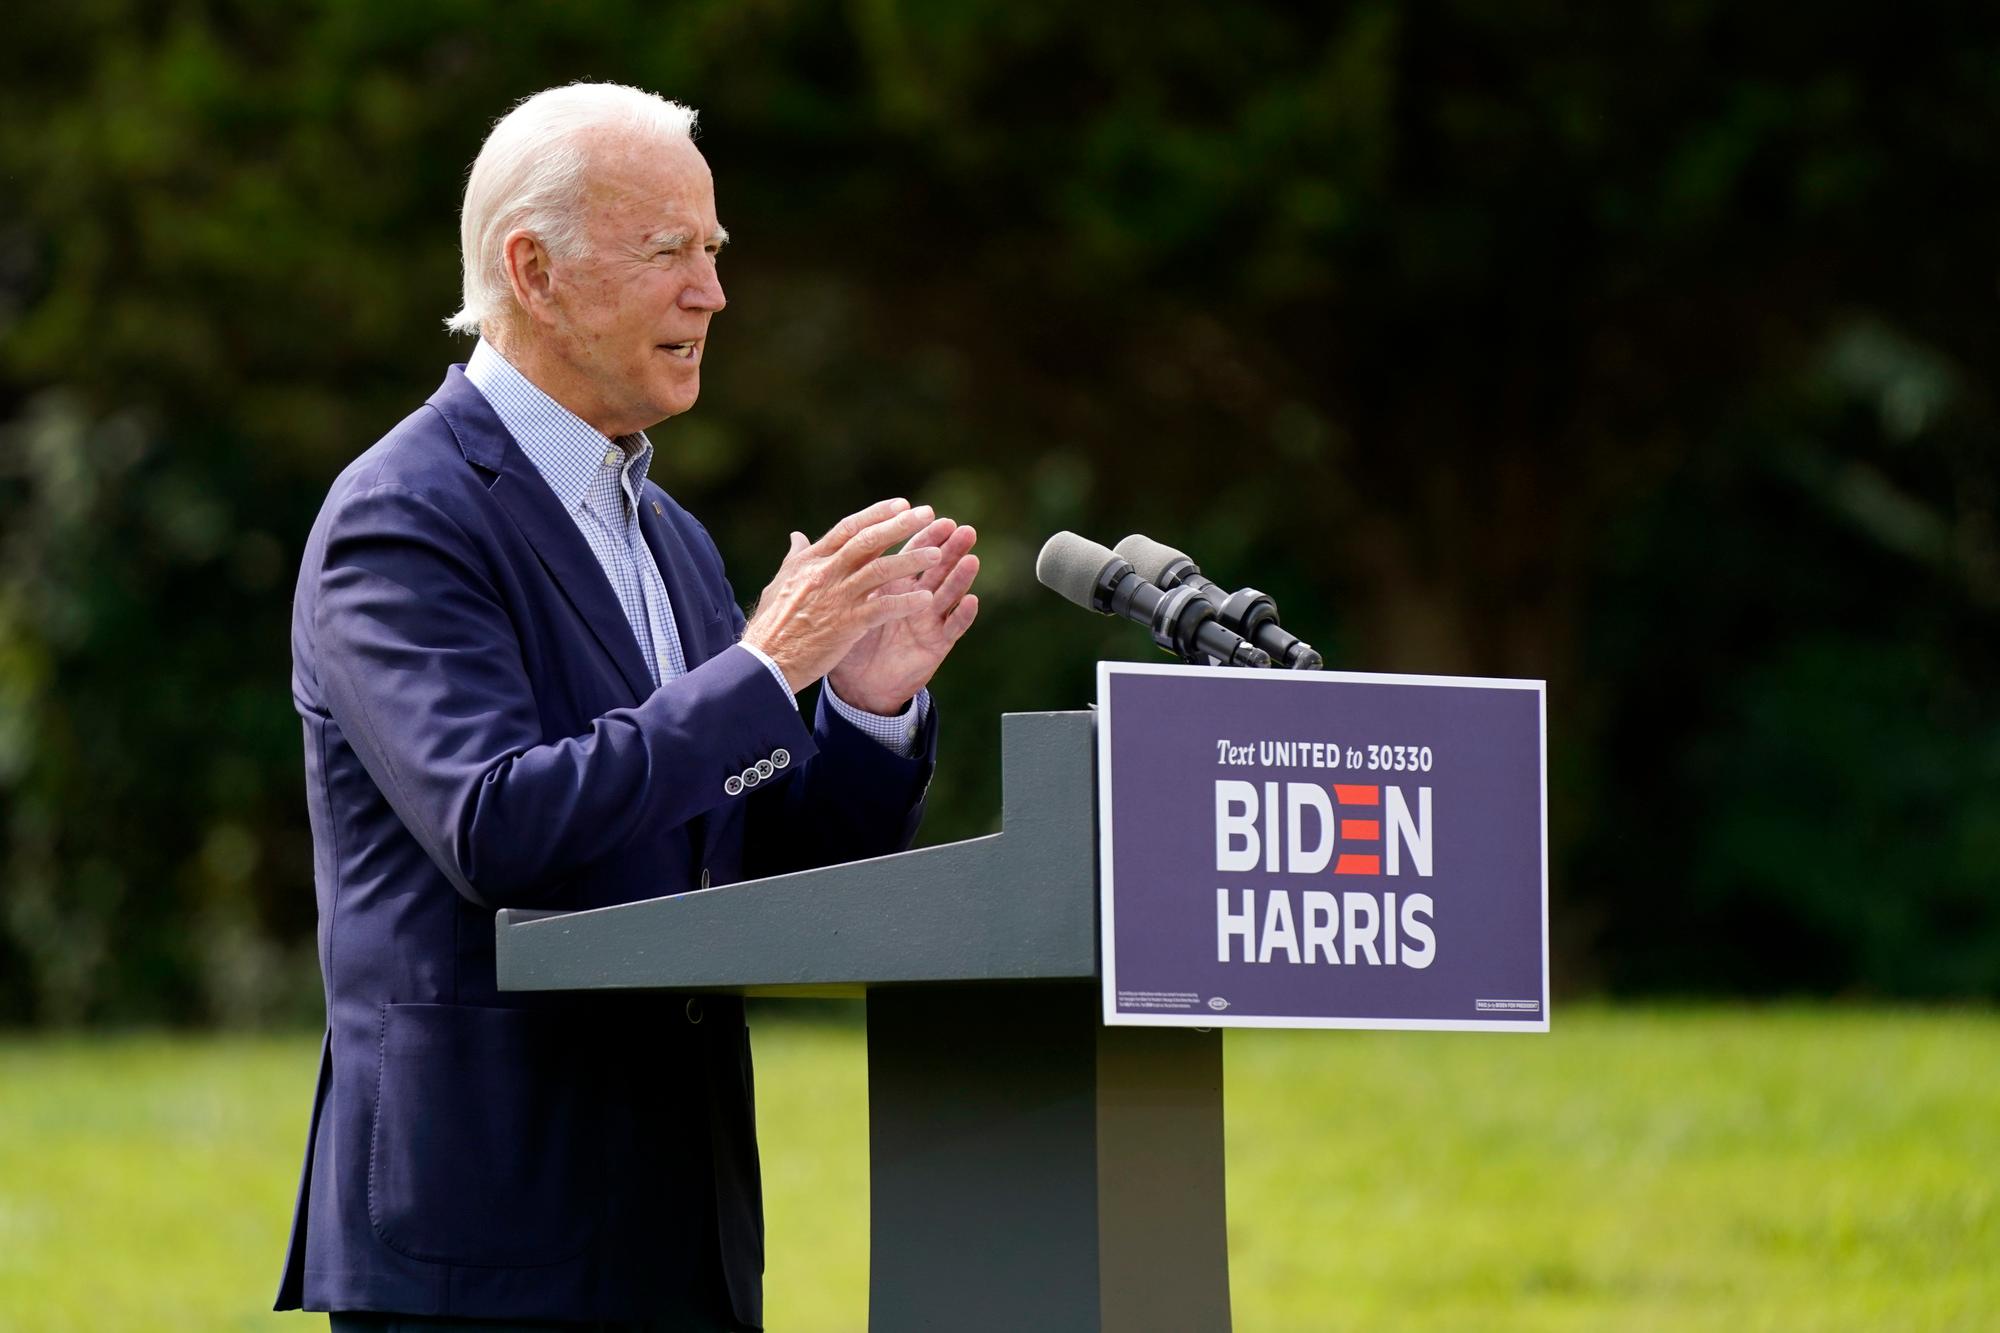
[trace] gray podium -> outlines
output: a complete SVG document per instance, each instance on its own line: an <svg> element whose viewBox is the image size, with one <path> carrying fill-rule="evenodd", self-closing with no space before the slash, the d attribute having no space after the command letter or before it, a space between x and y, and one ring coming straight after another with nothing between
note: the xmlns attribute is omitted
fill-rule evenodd
<svg viewBox="0 0 2000 1333"><path fill-rule="evenodd" d="M513 990L648 989L804 997L866 996L871 1204L870 1329L1141 1333L1229 1329L1220 1033L1102 1025L1098 977L1094 735L1091 713L1011 714L1003 718L1003 831L983 839L582 913L499 912L499 985Z"/></svg>

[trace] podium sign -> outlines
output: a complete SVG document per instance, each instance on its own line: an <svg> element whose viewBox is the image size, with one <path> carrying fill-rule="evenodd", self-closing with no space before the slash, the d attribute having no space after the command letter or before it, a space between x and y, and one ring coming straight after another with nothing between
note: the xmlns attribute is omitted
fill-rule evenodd
<svg viewBox="0 0 2000 1333"><path fill-rule="evenodd" d="M1547 1031L1548 1024L1545 699L1540 681L1101 663L1098 686L1098 767L1103 1014L1106 1024Z"/></svg>

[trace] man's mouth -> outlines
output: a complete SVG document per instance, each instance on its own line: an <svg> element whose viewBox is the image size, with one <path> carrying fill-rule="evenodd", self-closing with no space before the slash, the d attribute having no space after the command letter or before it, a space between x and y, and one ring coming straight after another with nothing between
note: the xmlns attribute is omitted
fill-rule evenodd
<svg viewBox="0 0 2000 1333"><path fill-rule="evenodd" d="M675 357L686 360L693 360L697 357L699 344L697 339L683 342L660 344L659 349Z"/></svg>

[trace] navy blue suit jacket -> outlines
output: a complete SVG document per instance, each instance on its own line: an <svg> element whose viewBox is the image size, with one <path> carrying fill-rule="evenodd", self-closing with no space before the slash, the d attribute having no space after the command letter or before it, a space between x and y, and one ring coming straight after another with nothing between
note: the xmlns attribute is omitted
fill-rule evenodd
<svg viewBox="0 0 2000 1333"><path fill-rule="evenodd" d="M653 484L640 503L641 529L666 582L690 670L656 690L610 584L575 524L475 388L454 367L434 397L346 469L334 485L307 544L293 612L294 696L303 724L328 1029L279 1307L579 1321L650 1316L723 1286L738 1322L761 1325L762 1232L749 1048L740 1000L647 994L579 995L498 992L492 915L499 906L587 909L903 849L914 835L935 749L935 709L912 760L893 754L821 705L812 729L762 662L733 646L744 624L709 534ZM724 782L783 750L789 762L768 781L734 796Z"/></svg>

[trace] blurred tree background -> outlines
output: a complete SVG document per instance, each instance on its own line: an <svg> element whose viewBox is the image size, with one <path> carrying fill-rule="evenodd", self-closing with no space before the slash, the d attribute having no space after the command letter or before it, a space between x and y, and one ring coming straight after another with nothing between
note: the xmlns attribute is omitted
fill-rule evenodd
<svg viewBox="0 0 2000 1333"><path fill-rule="evenodd" d="M710 524L751 600L795 527L818 527L882 494L912 494L982 529L982 621L937 684L948 733L927 839L968 837L996 820L998 713L1084 705L1095 658L1147 656L1139 630L1082 615L1033 585L1033 552L1059 526L1111 541L1140 529L1190 549L1220 581L1264 586L1337 666L1549 679L1555 964L1568 991L2000 996L2000 504L1995 400L2000 30L1989 7L1638 5L1039 6L1000 0L549 4L74 0L16 11L0 63L0 1022L313 1021L319 1004L298 724L287 697L289 596L304 535L333 475L422 399L469 345L440 328L457 301L456 210L464 172L492 119L529 91L581 77L630 81L696 105L734 245L701 406L657 430L655 476Z"/></svg>

